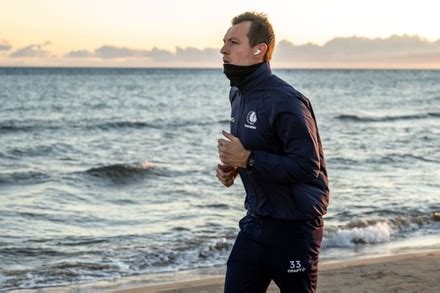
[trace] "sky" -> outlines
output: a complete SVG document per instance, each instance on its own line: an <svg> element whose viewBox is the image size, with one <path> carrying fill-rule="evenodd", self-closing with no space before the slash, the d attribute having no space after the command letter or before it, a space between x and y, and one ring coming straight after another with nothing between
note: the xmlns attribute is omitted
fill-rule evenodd
<svg viewBox="0 0 440 293"><path fill-rule="evenodd" d="M271 21L276 33L277 42L292 47L284 46L283 56L290 55L287 59L278 59L275 63L301 67L332 67L380 65L382 59L393 53L388 47L386 54L374 62L371 55L366 59L363 55L347 61L341 56L329 62L328 43L337 40L345 40L346 44L338 44L345 48L347 44L363 40L366 46L375 46L382 41L382 47L393 46L393 36L400 36L400 47L407 40L414 42L418 36L424 57L411 57L412 63L406 64L401 51L398 59L388 63L391 67L414 66L421 62L421 67L440 67L440 47L440 36L438 12L440 8L440 2L435 0L372 0L366 1L332 0L285 1L273 0L236 1L182 0L159 0L0 0L0 66L133 66L137 67L164 66L215 67L221 56L218 52L224 35L229 26L232 17L245 11L265 12ZM288 48L306 51L296 63L292 58L299 58L298 53L289 55ZM308 54L307 43L316 46L312 54ZM405 54L412 54L413 46ZM196 55L204 57L197 61Z"/></svg>

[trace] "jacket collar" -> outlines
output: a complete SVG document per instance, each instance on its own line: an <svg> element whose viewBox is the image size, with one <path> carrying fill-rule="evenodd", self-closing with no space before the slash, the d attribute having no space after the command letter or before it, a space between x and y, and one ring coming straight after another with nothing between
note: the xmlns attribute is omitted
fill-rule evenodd
<svg viewBox="0 0 440 293"><path fill-rule="evenodd" d="M253 73L243 81L239 84L237 85L238 89L242 92L245 92L250 90L256 87L265 79L271 76L272 74L270 66L270 63L266 61Z"/></svg>

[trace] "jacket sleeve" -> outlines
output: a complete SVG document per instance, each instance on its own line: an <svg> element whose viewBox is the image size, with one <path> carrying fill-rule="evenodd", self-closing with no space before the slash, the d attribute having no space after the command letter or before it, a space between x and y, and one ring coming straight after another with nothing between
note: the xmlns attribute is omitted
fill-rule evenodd
<svg viewBox="0 0 440 293"><path fill-rule="evenodd" d="M291 182L298 183L302 183L307 182L317 177L319 173L320 164L319 159L319 148L317 134L316 123L312 115L309 102L306 98L294 97L290 96L272 105L272 110L269 116L269 122L272 126L274 131L280 140L282 145L282 153L275 153L258 150L253 150L254 161L254 165L251 170L248 170L250 176L258 181L287 184Z"/></svg>

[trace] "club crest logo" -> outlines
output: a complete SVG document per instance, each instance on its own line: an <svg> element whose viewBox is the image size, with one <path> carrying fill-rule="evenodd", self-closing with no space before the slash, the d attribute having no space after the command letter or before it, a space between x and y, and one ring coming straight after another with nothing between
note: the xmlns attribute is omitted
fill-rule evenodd
<svg viewBox="0 0 440 293"><path fill-rule="evenodd" d="M247 120L248 124L252 125L256 123L257 119L256 113L254 111L250 111L247 116Z"/></svg>
<svg viewBox="0 0 440 293"><path fill-rule="evenodd" d="M247 123L244 124L244 127L255 130L256 128L255 124L257 120L257 116L255 112L256 111L250 111L247 115L247 119L246 117Z"/></svg>

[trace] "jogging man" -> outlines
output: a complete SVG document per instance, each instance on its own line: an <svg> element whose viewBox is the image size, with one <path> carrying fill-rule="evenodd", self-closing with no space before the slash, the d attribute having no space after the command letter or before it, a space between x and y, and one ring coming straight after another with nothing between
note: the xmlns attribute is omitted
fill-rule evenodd
<svg viewBox="0 0 440 293"><path fill-rule="evenodd" d="M323 222L322 217L326 212L329 200L328 178L323 151L314 113L309 100L291 86L272 73L269 65L275 45L275 37L272 27L265 14L246 12L232 19L232 24L224 38L224 44L220 52L223 56L224 72L231 84L230 99L232 111L230 126L230 133L223 131L224 138L218 139L218 151L221 164L217 165L217 177L225 187L230 187L234 182L235 177L239 174L246 193L245 206L248 214L239 222L240 230L228 260L225 282L225 293L244 292L265 292L272 279L283 292L315 292L317 284L318 259L323 233Z"/></svg>

